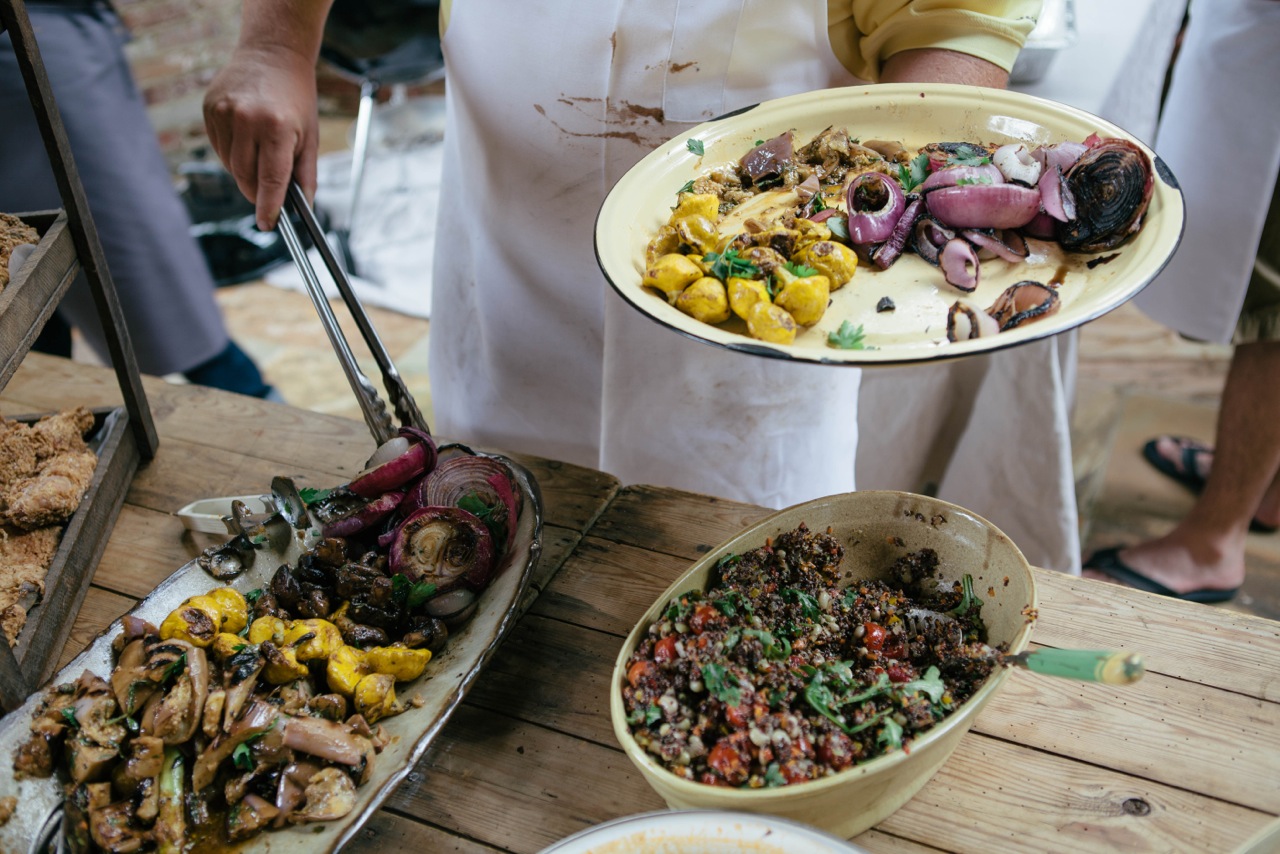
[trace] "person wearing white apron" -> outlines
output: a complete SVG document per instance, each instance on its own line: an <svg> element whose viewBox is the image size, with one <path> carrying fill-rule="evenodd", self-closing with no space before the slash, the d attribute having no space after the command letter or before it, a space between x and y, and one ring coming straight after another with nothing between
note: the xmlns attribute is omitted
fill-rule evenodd
<svg viewBox="0 0 1280 854"><path fill-rule="evenodd" d="M623 304L607 286L593 255L591 225L611 185L652 148L695 124L769 98L858 82L833 51L828 15L838 32L865 34L841 46L856 69L876 76L883 55L945 43L1009 68L1040 4L881 0L873 3L652 0L498 4L457 0L446 11L443 44L448 72L446 149L434 281L430 361L436 425L441 435L601 468L624 481L682 488L775 507L853 489L857 433L858 370L793 364L720 351L664 330ZM255 83L238 79L234 63L205 100L218 152L232 151L238 105ZM913 79L940 79L947 67L940 63ZM257 23L246 6L246 27L252 35Z"/></svg>
<svg viewBox="0 0 1280 854"><path fill-rule="evenodd" d="M1276 0L1193 0L1154 147L1181 184L1188 216L1182 242L1168 267L1136 300L1143 312L1192 339L1236 345L1221 402L1211 467L1193 509L1167 534L1149 542L1099 551L1085 562L1092 574L1165 595L1205 602L1230 600L1244 579L1246 538L1251 524L1265 528L1280 526L1280 272L1280 209L1275 198L1280 177L1280 3ZM1232 164L1233 176L1225 179L1219 162ZM1194 468L1202 455L1194 452L1184 457ZM1163 452L1177 463L1178 447Z"/></svg>

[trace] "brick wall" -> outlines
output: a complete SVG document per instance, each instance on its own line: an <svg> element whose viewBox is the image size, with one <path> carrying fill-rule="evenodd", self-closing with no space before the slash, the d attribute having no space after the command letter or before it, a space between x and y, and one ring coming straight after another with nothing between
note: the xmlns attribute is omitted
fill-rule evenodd
<svg viewBox="0 0 1280 854"><path fill-rule="evenodd" d="M208 145L203 127L202 100L207 86L234 48L239 32L240 0L113 0L116 9L134 35L127 52L138 85L145 99L162 148L173 165L189 159L193 151Z"/></svg>
<svg viewBox="0 0 1280 854"><path fill-rule="evenodd" d="M209 146L203 127L202 100L209 83L228 58L238 39L241 0L112 0L115 7L134 37L126 51L136 80L145 100L162 149L173 168ZM325 115L355 116L360 87L322 64L317 73L320 111ZM442 84L411 88L410 94L442 92Z"/></svg>

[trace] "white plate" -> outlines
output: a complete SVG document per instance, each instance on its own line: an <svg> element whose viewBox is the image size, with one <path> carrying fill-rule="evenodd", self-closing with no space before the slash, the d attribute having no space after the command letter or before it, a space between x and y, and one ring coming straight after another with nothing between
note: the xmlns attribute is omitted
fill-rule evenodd
<svg viewBox="0 0 1280 854"><path fill-rule="evenodd" d="M1185 216L1181 193L1170 171L1149 148L1115 125L1075 108L1015 92L944 84L883 84L820 91L769 101L693 128L652 151L617 182L601 207L594 232L598 262L614 290L646 317L696 340L742 353L809 362L863 365L912 363L992 351L1059 333L1107 313L1133 297L1162 270L1180 241ZM714 327L687 316L641 285L647 243L668 219L680 187L715 166L737 160L758 141L792 130L798 146L832 125L847 128L852 138L898 140L911 149L930 143L954 141L1044 144L1083 140L1091 134L1132 140L1152 157L1157 176L1142 232L1112 252L1117 257L1091 269L1086 265L1098 255L1066 253L1046 241L1031 241L1034 247L1053 250L1038 264L983 261L981 285L968 296L944 283L941 272L914 255L905 255L886 272L861 264L851 282L833 293L825 317L786 346L750 339L739 319ZM1061 308L1056 314L995 335L951 344L946 339L946 310L960 296L986 309L1007 286L1025 279L1060 282ZM828 347L825 338L846 320L865 329L867 350L845 350ZM876 304L884 296L892 297L897 310L878 314ZM695 139L703 143L704 156L693 155L686 143Z"/></svg>
<svg viewBox="0 0 1280 854"><path fill-rule="evenodd" d="M846 841L804 824L772 816L714 810L688 810L649 813L626 817L598 825L573 835L543 850L542 854L856 854L865 850Z"/></svg>

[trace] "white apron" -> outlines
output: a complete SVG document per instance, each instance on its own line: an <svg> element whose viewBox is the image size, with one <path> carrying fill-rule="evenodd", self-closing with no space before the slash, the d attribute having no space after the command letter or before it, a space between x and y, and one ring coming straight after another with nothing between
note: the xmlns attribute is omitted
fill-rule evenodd
<svg viewBox="0 0 1280 854"><path fill-rule="evenodd" d="M793 364L723 352L658 326L616 298L597 267L593 247L594 216L611 185L648 151L690 125L769 98L856 81L834 59L827 38L825 0L706 2L673 0L494 3L455 2L443 42L449 74L446 146L430 342L433 406L440 435L602 468L628 483L658 484L778 507L853 488L858 370Z"/></svg>
<svg viewBox="0 0 1280 854"><path fill-rule="evenodd" d="M1194 0L1190 7L1191 21L1177 62L1154 148L1167 163L1183 189L1188 217L1182 241L1171 263L1136 300L1146 314L1194 339L1222 343L1230 342L1252 271L1260 237L1280 165L1280 3L1275 0Z"/></svg>

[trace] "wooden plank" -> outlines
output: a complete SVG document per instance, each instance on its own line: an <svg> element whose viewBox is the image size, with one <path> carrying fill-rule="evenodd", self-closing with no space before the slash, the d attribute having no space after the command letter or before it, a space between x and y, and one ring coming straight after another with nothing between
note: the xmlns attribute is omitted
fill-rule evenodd
<svg viewBox="0 0 1280 854"><path fill-rule="evenodd" d="M1146 656L1148 670L1272 701L1280 700L1280 623L1238 613L1131 590L1114 585L1037 569L1035 573L1040 603L1034 641L1055 647L1132 649ZM769 511L688 493L642 486L624 488L589 533L588 542L601 537L642 551L622 552L627 562L638 565L639 554L648 551L677 556L690 562ZM647 574L640 572L627 589L628 597L643 598ZM613 555L601 567L616 585L616 564L625 559ZM593 567L576 567L576 578L594 572ZM666 585L649 589L655 598Z"/></svg>
<svg viewBox="0 0 1280 854"><path fill-rule="evenodd" d="M387 810L381 810L372 817L349 844L342 849L343 854L384 854L389 851L414 852L456 852L460 854L494 854L500 850L484 844L465 839L409 817L399 815Z"/></svg>
<svg viewBox="0 0 1280 854"><path fill-rule="evenodd" d="M93 572L106 546L129 484L139 462L139 450L130 433L125 413L118 410L118 417L107 422L107 433L98 450L99 461L90 484L77 510L68 521L45 579L45 593L39 607L33 609L19 639L17 650L29 689L41 684L55 671L57 656L73 630L71 622L87 592Z"/></svg>
<svg viewBox="0 0 1280 854"><path fill-rule="evenodd" d="M79 269L65 214L59 212L51 224L44 214L23 216L24 221L43 232L39 242L23 267L0 294L0 353L4 354L0 367L0 388L4 387L16 371L73 280Z"/></svg>
<svg viewBox="0 0 1280 854"><path fill-rule="evenodd" d="M1185 602L1108 584L1051 572L1035 572L1040 605L1034 640L1055 647L1132 649L1143 654L1149 670L1280 703L1280 623L1221 608Z"/></svg>
<svg viewBox="0 0 1280 854"><path fill-rule="evenodd" d="M135 603L134 599L94 587L90 587L80 608L68 639L63 648L56 669L61 669L76 655L86 647L113 622L133 607Z"/></svg>
<svg viewBox="0 0 1280 854"><path fill-rule="evenodd" d="M965 739L951 759L917 796L877 829L945 850L1157 851L1166 850L1229 851L1268 821L1269 815L1176 788L1159 785L976 734ZM391 807L492 845L514 851L535 851L566 835L607 819L662 808L663 804L619 751L464 704L425 758L388 801Z"/></svg>

